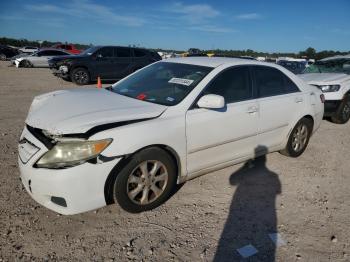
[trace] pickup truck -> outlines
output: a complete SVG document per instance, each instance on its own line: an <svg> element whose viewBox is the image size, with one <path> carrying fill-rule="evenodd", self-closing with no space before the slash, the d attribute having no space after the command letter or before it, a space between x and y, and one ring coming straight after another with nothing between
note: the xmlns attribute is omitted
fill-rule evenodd
<svg viewBox="0 0 350 262"><path fill-rule="evenodd" d="M330 118L333 123L344 124L348 122L350 118L350 53L349 55L329 57L318 61L306 68L303 74L299 75L304 81L321 89L325 97L325 112L324 116Z"/></svg>

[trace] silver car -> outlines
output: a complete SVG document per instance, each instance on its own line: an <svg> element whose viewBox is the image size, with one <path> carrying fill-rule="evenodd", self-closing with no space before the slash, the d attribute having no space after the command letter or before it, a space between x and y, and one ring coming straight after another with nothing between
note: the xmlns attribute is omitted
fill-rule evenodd
<svg viewBox="0 0 350 262"><path fill-rule="evenodd" d="M32 55L16 58L15 63L16 67L49 67L48 60L56 56L60 56L73 55L65 51L56 49L45 49L34 53Z"/></svg>

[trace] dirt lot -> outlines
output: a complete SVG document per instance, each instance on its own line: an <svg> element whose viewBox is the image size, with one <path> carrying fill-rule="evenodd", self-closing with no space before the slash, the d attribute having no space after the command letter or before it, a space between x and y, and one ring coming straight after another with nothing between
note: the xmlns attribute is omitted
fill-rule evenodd
<svg viewBox="0 0 350 262"><path fill-rule="evenodd" d="M57 89L73 88L74 85L55 78L48 69L19 69L8 66L9 62L0 62L0 186L0 261L40 261L44 260L77 261L213 261L239 261L243 259L235 249L251 244L259 251L248 261L350 261L350 122L346 125L336 125L323 120L320 130L312 137L307 151L298 159L287 158L277 153L268 155L266 161L262 158L250 165L239 165L215 172L186 183L165 205L153 211L136 215L128 214L115 205L108 206L99 210L72 216L61 216L39 205L31 199L20 184L17 163L17 143L30 104L34 96ZM286 244L276 247L267 234L278 232Z"/></svg>

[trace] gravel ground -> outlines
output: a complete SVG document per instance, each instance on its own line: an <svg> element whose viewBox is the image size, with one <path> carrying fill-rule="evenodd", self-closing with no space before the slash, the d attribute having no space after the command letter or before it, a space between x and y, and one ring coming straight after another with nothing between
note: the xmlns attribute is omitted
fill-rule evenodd
<svg viewBox="0 0 350 262"><path fill-rule="evenodd" d="M242 261L236 249L252 244L259 252L245 261L350 261L350 189L350 160L350 123L343 125L337 125L324 121L317 133L313 136L305 153L297 159L287 158L275 152L250 164L238 165L209 174L188 182L165 204L158 209L141 214L128 214L115 204L98 210L72 216L61 216L39 205L31 199L20 184L17 163L17 142L23 126L26 115L33 97L39 94L59 89L75 88L73 84L55 78L48 69L27 69L8 67L9 62L0 62L0 186L0 261L56 261L212 261ZM275 246L269 237L268 233L278 233L285 243Z"/></svg>

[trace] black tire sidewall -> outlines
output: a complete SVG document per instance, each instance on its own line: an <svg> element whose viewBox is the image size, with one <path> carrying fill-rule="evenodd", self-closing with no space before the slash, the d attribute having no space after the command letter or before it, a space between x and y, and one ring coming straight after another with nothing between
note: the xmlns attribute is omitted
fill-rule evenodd
<svg viewBox="0 0 350 262"><path fill-rule="evenodd" d="M23 60L22 65L23 67L27 68L31 68L32 66L31 62L27 60Z"/></svg>
<svg viewBox="0 0 350 262"><path fill-rule="evenodd" d="M76 68L71 71L70 77L71 81L78 85L86 85L90 83L90 75L88 70L84 68L80 67ZM87 81L83 82L85 83L78 82L75 80L74 75L74 74L79 71L82 71L86 73L87 73Z"/></svg>
<svg viewBox="0 0 350 262"><path fill-rule="evenodd" d="M116 176L113 187L113 196L115 201L125 210L131 213L138 213L156 208L165 202L170 196L176 185L177 174L177 170L175 162L172 158L167 152L160 148L147 148L132 156L128 162L120 172ZM130 174L136 166L146 160L156 160L160 161L164 164L167 169L168 175L168 182L166 187L162 195L157 199L151 203L146 205L139 205L130 200L127 194L127 182Z"/></svg>
<svg viewBox="0 0 350 262"><path fill-rule="evenodd" d="M298 122L295 126L290 134L286 148L286 152L287 151L289 156L294 157L298 157L303 154L307 147L311 136L313 126L312 121L306 118L302 118L302 119L298 121ZM293 149L292 144L293 139L293 135L296 131L299 126L303 124L305 124L308 130L308 135L307 140L303 149L297 152Z"/></svg>
<svg viewBox="0 0 350 262"><path fill-rule="evenodd" d="M350 99L348 95L342 102L339 107L336 113L336 114L335 118L332 118L333 122L340 124L344 124L348 122L350 118L350 117L346 118L343 117L343 111L346 105L350 103Z"/></svg>

